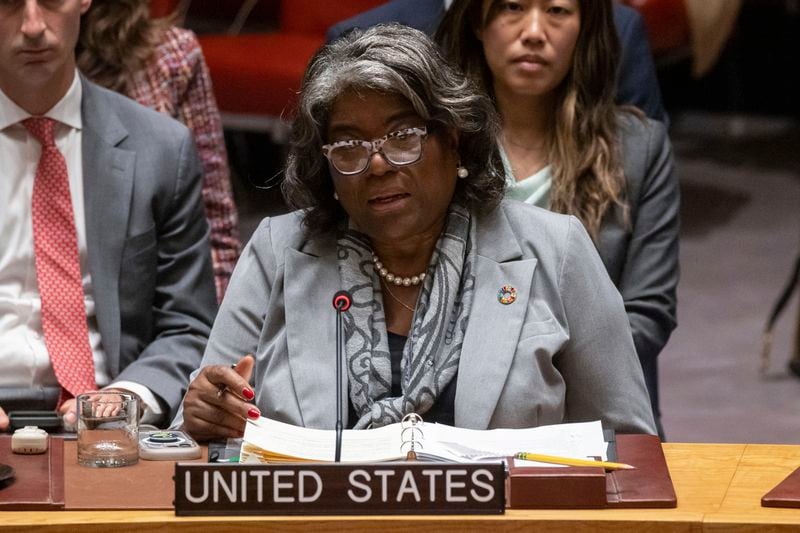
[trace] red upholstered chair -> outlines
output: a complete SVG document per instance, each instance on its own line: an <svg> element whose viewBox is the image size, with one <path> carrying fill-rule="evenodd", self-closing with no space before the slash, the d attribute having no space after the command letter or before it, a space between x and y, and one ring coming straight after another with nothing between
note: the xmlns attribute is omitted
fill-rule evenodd
<svg viewBox="0 0 800 533"><path fill-rule="evenodd" d="M688 18L685 4L685 0L623 0L623 2L639 11L643 18L648 31L649 40L653 54L657 57L682 56L688 53L691 40Z"/></svg>
<svg viewBox="0 0 800 533"><path fill-rule="evenodd" d="M325 31L333 24L382 3L386 0L282 0L280 5L279 30L275 32L231 35L204 35L198 36L211 73L217 99L226 127L245 130L273 130L268 117L282 117L290 114L307 62L325 41Z"/></svg>
<svg viewBox="0 0 800 533"><path fill-rule="evenodd" d="M161 18L175 13L182 1L183 0L150 0L150 13L153 18Z"/></svg>

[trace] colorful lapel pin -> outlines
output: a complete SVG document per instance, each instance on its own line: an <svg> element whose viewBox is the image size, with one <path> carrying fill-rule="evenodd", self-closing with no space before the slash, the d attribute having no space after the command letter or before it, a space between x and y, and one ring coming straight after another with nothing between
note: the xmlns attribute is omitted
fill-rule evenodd
<svg viewBox="0 0 800 533"><path fill-rule="evenodd" d="M508 305L514 303L517 297L517 292L516 288L510 285L503 285L499 290L497 296L499 302L504 305Z"/></svg>

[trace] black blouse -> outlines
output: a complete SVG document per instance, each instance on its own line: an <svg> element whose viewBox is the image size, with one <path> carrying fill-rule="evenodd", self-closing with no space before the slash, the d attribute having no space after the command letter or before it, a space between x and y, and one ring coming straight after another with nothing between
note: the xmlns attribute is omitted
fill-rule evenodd
<svg viewBox="0 0 800 533"><path fill-rule="evenodd" d="M435 403L427 413L419 413L426 422L433 422L454 425L454 413L457 373L444 389ZM388 341L391 364L392 376L391 397L398 397L402 395L401 374L401 363L403 350L408 337L388 332ZM350 429L354 426L358 419L351 401L348 402Z"/></svg>

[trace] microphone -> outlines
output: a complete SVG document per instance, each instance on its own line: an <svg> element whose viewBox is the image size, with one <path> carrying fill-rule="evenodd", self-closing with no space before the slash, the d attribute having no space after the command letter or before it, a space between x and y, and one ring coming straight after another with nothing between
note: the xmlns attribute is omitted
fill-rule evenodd
<svg viewBox="0 0 800 533"><path fill-rule="evenodd" d="M333 300L333 305L336 310L340 312L346 312L350 307L352 302L351 297L348 291L344 290L340 290L334 295Z"/></svg>
<svg viewBox="0 0 800 533"><path fill-rule="evenodd" d="M333 306L336 311L336 348L335 352L336 358L336 425L335 462L341 462L341 452L343 421L342 380L342 343L344 339L342 313L348 310L353 302L350 293L344 290L337 291L332 299Z"/></svg>

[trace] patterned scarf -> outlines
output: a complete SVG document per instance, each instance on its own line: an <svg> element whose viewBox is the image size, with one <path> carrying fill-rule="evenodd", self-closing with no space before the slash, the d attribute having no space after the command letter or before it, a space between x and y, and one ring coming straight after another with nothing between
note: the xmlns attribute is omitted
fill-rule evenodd
<svg viewBox="0 0 800 533"><path fill-rule="evenodd" d="M339 270L342 286L352 294L352 306L345 316L345 346L350 398L359 418L355 429L379 427L400 421L404 415L413 412L423 414L431 408L440 394L456 374L474 290L474 230L471 226L469 211L458 205L452 204L430 262L403 353L401 365L402 397L391 397L391 364L380 278L373 266L371 244L365 235L349 228L342 233L337 243Z"/></svg>

